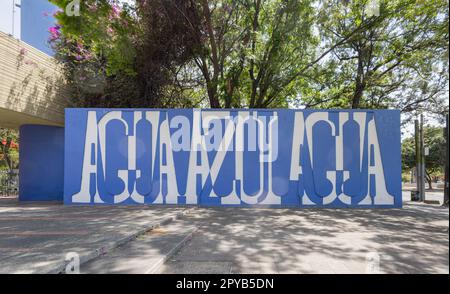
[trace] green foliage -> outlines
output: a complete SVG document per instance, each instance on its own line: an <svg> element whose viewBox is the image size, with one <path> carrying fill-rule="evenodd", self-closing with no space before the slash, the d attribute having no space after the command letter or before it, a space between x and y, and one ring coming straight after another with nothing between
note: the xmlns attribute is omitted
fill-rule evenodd
<svg viewBox="0 0 450 294"><path fill-rule="evenodd" d="M371 14L368 10L370 0L214 0L137 0L135 6L121 5L115 0L82 0L80 16L69 16L61 11L56 14L58 26L52 29L51 41L57 52L57 57L65 66L67 79L72 87L74 104L79 106L128 107L190 107L209 106L214 108L253 107L259 108L291 106L325 108L398 108L405 112L427 111L441 115L449 105L444 101L448 95L448 0L380 0L379 10ZM49 0L64 10L71 0Z"/></svg>
<svg viewBox="0 0 450 294"><path fill-rule="evenodd" d="M366 10L369 0L356 0L354 1L320 1L318 24L325 44L340 44L332 49L331 54L313 76L309 85L302 90L302 102L310 107L365 108L383 108L394 107L406 112L414 111L421 107L438 108L447 105L444 100L448 97L448 77L446 73L448 66L448 0L423 1L409 0L380 0L379 15L368 15Z"/></svg>
<svg viewBox="0 0 450 294"><path fill-rule="evenodd" d="M441 173L444 165L446 148L445 139L442 128L430 126L424 127L424 146L429 148L429 155L425 157L425 161L426 171L428 175L436 174ZM416 167L415 142L414 137L410 137L403 140L402 145L402 168L403 172L407 172Z"/></svg>
<svg viewBox="0 0 450 294"><path fill-rule="evenodd" d="M18 132L15 130L4 128L0 128L0 169L6 169L11 170L18 167L19 161L19 155L18 148L13 148L13 144L18 144Z"/></svg>
<svg viewBox="0 0 450 294"><path fill-rule="evenodd" d="M112 75L120 71L130 74L135 74L132 66L134 59L135 53L133 49L133 38L136 38L138 33L136 18L132 16L132 9L128 6L119 6L118 1L110 0L88 0L80 1L80 16L69 16L64 10L72 0L52 0L50 1L62 9L55 14L63 39L60 47L59 40L53 40L59 55L68 58L74 58L78 63L91 59L103 60L105 64L106 75Z"/></svg>

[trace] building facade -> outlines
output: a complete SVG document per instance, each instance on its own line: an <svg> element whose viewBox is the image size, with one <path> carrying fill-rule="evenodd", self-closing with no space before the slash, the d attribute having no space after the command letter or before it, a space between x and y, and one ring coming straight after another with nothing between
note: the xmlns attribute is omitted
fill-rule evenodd
<svg viewBox="0 0 450 294"><path fill-rule="evenodd" d="M53 52L48 43L48 28L54 24L54 19L53 14L56 10L56 7L47 0L2 0L0 3L0 31L12 36L16 39L18 39L49 55L53 55Z"/></svg>

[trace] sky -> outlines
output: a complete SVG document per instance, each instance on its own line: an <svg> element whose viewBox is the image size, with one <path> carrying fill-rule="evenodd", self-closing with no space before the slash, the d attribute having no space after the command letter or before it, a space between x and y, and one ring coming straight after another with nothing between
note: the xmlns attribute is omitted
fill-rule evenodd
<svg viewBox="0 0 450 294"><path fill-rule="evenodd" d="M48 0L0 0L0 30L13 35L30 45L50 55L54 55L47 41L49 36L48 29L49 27L54 25L54 19L52 15L56 10L56 7L48 2Z"/></svg>
<svg viewBox="0 0 450 294"><path fill-rule="evenodd" d="M54 54L48 43L49 32L48 31L49 27L54 26L54 19L52 15L57 9L54 5L48 2L48 0L22 0L22 10L21 23L22 28L21 39L25 42L50 55Z"/></svg>

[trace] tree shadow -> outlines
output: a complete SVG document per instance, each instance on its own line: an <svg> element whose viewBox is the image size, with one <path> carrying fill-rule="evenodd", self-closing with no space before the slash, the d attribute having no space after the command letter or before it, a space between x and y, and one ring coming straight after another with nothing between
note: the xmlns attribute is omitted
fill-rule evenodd
<svg viewBox="0 0 450 294"><path fill-rule="evenodd" d="M383 273L448 273L448 208L431 205L408 203L401 209L287 209L259 208L191 207L188 214L175 221L177 233L192 227L199 228L190 239L166 264L161 273L343 273L366 273L373 260L368 258L374 254L379 257L379 270ZM119 240L187 208L179 206L65 206L60 203L23 203L0 199L0 261L2 272L17 272L29 270L42 273L51 266L67 264L64 259L67 252L78 252L83 256L105 246L113 240ZM162 253L175 244L170 234L161 234L156 243L145 243L145 237L128 243L142 253L142 263L149 253ZM128 260L119 259L110 261L111 268L127 268L131 270L139 256L134 255ZM14 232L57 232L53 235L22 235ZM128 250L126 246L117 250Z"/></svg>
<svg viewBox="0 0 450 294"><path fill-rule="evenodd" d="M178 253L168 265L168 270L185 262L227 261L233 264L232 272L240 273L366 273L371 254L379 256L379 268L381 273L425 273L448 272L448 209L434 206L408 204L402 209L301 209L280 209L204 208L194 215L187 216L187 221L196 223L200 229L190 243Z"/></svg>
<svg viewBox="0 0 450 294"><path fill-rule="evenodd" d="M2 65L2 71L8 78L4 80L3 87L5 87L4 97L0 107L7 111L12 111L16 113L15 125L8 126L8 122L1 121L5 126L17 128L20 124L27 123L36 123L56 125L64 125L64 108L69 104L69 92L61 68L58 64L55 59L20 41L6 35L2 36L1 41L5 48L4 53L5 62Z"/></svg>

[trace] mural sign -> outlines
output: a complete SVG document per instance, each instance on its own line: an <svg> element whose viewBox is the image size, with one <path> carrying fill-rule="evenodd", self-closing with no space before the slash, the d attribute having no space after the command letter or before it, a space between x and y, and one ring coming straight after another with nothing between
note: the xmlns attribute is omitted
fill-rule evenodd
<svg viewBox="0 0 450 294"><path fill-rule="evenodd" d="M216 110L182 109L161 110L149 109L66 109L65 145L64 200L66 204L176 204L220 206L329 207L401 207L400 111L392 110L366 111L324 111L277 109L251 110Z"/></svg>

